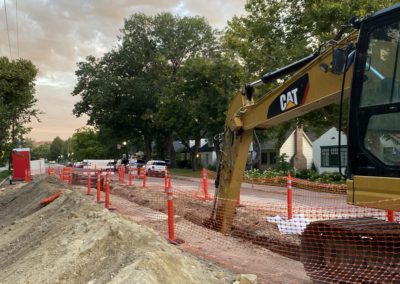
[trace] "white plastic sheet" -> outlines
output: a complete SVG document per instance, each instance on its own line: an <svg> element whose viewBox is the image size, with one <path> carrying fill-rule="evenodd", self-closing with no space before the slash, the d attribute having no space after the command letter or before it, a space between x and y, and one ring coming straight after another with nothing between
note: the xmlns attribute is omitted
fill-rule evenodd
<svg viewBox="0 0 400 284"><path fill-rule="evenodd" d="M302 234L306 227L310 222L309 220L305 218L304 214L295 214L291 220L284 217L279 216L279 215L271 217L267 217L267 221L271 223L276 223L281 234Z"/></svg>

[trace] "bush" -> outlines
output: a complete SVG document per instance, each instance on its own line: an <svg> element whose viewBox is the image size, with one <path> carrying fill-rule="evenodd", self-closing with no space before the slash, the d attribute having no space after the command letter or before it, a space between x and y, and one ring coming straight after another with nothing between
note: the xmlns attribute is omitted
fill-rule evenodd
<svg viewBox="0 0 400 284"><path fill-rule="evenodd" d="M288 162L286 161L287 155L285 154L281 154L279 158L277 163L275 167L274 167L276 171L281 173L283 175L287 175L288 171L291 171L291 173L294 173L295 171L294 167Z"/></svg>
<svg viewBox="0 0 400 284"><path fill-rule="evenodd" d="M310 180L312 180L316 179L319 175L315 170L309 169L305 169L298 171L295 176L298 178Z"/></svg>
<svg viewBox="0 0 400 284"><path fill-rule="evenodd" d="M339 172L324 172L323 174L319 175L319 176L315 181L323 183L335 183L335 184L339 183L343 183L345 182L345 178L342 177Z"/></svg>
<svg viewBox="0 0 400 284"><path fill-rule="evenodd" d="M318 174L316 171L312 170L305 169L297 172L291 171L295 173L292 175L298 178L321 183L332 184L344 184L345 180L338 172ZM275 169L268 169L261 172L258 168L253 170L247 171L245 173L245 177L249 179L256 179L271 178L281 176L287 176L287 172L281 170L279 171Z"/></svg>
<svg viewBox="0 0 400 284"><path fill-rule="evenodd" d="M211 171L216 171L217 167L216 165L209 165L208 164L207 169Z"/></svg>

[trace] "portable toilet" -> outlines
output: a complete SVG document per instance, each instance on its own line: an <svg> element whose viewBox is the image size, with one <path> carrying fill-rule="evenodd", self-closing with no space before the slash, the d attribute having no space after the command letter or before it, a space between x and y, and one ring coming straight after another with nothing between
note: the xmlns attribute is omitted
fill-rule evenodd
<svg viewBox="0 0 400 284"><path fill-rule="evenodd" d="M24 180L25 176L26 170L30 171L30 149L28 148L16 148L18 149L13 149L12 154L13 175L13 180Z"/></svg>

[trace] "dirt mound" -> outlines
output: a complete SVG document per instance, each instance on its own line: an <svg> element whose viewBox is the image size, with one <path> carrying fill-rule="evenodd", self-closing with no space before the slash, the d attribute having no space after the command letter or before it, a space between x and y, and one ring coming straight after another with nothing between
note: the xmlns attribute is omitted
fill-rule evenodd
<svg viewBox="0 0 400 284"><path fill-rule="evenodd" d="M65 187L55 179L49 177L32 183L22 188L8 188L0 192L0 263L0 271L3 283L232 283L235 275L228 271L187 254L168 243L152 230L136 224L120 215L111 213L94 204L84 195L67 189L63 195L45 207L39 205L41 200Z"/></svg>

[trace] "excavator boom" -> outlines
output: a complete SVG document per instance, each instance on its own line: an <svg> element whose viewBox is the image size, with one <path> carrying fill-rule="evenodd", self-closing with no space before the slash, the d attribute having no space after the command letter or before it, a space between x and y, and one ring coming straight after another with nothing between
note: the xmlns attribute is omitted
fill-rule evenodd
<svg viewBox="0 0 400 284"><path fill-rule="evenodd" d="M348 133L347 199L350 204L366 207L400 211L400 40L400 3L367 17L360 21L353 21L354 32L340 40L333 40L326 44L323 50L276 71L266 74L259 80L246 86L234 96L228 109L224 132L223 146L217 177L216 204L213 219L213 226L225 234L230 233L236 209L236 201L238 197L254 129L266 129L309 112L339 101L345 97L350 97ZM354 218L313 222L307 227L302 236L302 260L308 275L315 281L322 283L347 283L348 280L392 283L400 281L399 253L400 241L400 224L372 218ZM276 79L286 80L255 103L253 96L253 89L261 84L270 82Z"/></svg>

